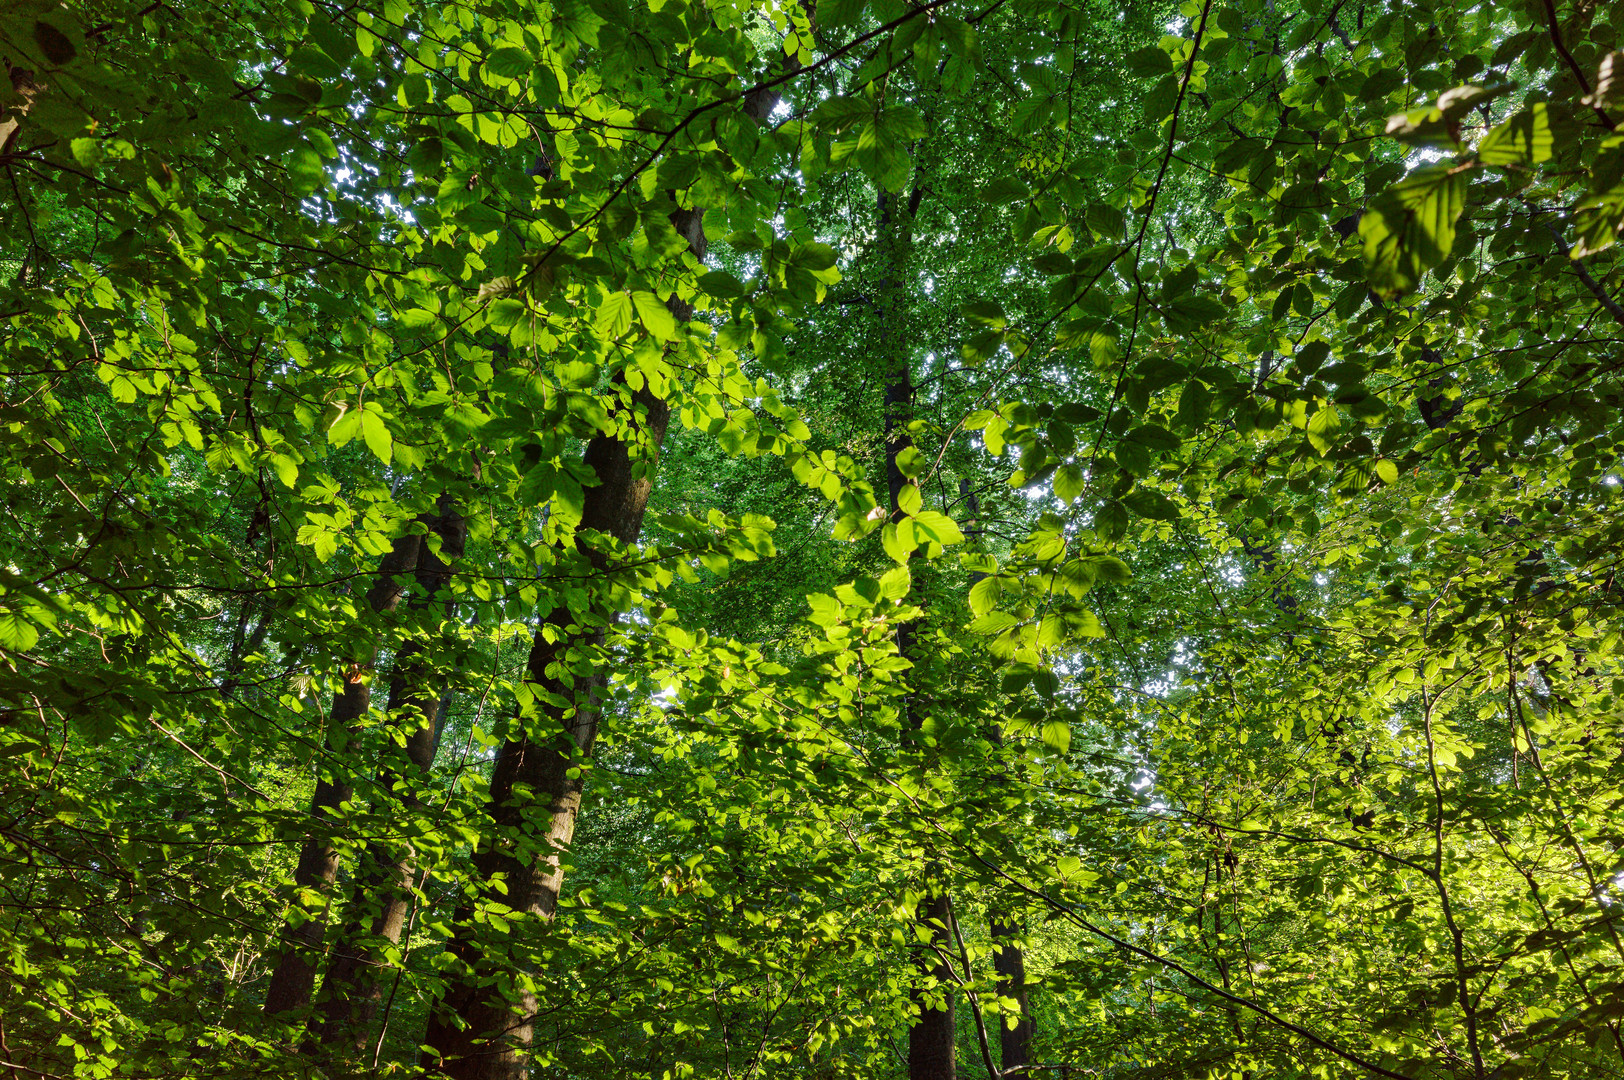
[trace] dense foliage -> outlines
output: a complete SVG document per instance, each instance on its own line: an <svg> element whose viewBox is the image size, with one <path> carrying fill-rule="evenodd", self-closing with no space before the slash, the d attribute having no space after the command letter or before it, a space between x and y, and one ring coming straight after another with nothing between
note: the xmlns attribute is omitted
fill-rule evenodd
<svg viewBox="0 0 1624 1080"><path fill-rule="evenodd" d="M158 0L13 0L0 8L0 458L6 525L0 541L0 1072L9 1077L452 1075L458 1077L950 1076L1548 1078L1624 1077L1624 670L1621 617L1624 173L1624 6L1325 0L801 0Z"/></svg>

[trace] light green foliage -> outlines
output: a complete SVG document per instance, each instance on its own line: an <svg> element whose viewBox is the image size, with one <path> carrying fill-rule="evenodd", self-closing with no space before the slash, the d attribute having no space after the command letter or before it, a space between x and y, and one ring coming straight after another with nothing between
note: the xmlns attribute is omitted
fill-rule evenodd
<svg viewBox="0 0 1624 1080"><path fill-rule="evenodd" d="M993 977L993 922L1014 926L1025 953L1043 1075L1590 1079L1624 1069L1619 584L1624 147L1620 10L1547 5L1174 3L611 0L24 2L0 10L0 467L7 519L0 558L0 1067L45 1077L295 1075L318 1064L294 1025L260 1013L281 927L319 920L331 954L371 844L415 858L410 933L381 949L390 1004L366 1032L368 1054L324 1069L415 1076L426 1018L459 960L442 945L471 925L508 1001L538 1001L538 1076L894 1076L916 1005L923 866L948 882L964 944L952 960L962 1069L979 1074L1018 1007ZM472 852L537 843L496 829L485 803L493 748L581 705L525 676L531 637L578 631L550 674L605 710L556 920L506 907L474 872ZM582 454L592 440L617 439L653 490L646 526L631 543L580 526L598 477ZM406 536L439 553L448 505L470 532L444 581L399 574L402 604L374 611L379 562ZM439 758L424 775L392 771L413 708L389 703L391 682L415 671L444 703ZM293 886L304 836L329 836L344 868L337 889ZM369 680L372 710L349 727L328 720L336 694ZM312 819L312 785L342 777L353 793ZM649 445L650 402L670 405L670 433Z"/></svg>

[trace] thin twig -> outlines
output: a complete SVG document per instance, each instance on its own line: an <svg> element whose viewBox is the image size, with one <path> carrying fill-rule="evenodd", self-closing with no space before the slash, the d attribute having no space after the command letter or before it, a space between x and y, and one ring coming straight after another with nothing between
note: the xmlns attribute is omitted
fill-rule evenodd
<svg viewBox="0 0 1624 1080"><path fill-rule="evenodd" d="M964 975L961 985L969 1002L984 1063L988 1072L989 1080L998 1080L1003 1071L993 1064L984 1021L976 993L971 989L972 969L967 949L959 927L951 895L947 894L948 921L958 947Z"/></svg>

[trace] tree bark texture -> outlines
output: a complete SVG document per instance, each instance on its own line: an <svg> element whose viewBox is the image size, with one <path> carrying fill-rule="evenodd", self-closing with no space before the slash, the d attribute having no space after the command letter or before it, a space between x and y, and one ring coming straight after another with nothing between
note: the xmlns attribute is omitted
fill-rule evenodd
<svg viewBox="0 0 1624 1080"><path fill-rule="evenodd" d="M487 883L502 874L507 893L489 892L489 899L536 919L550 920L555 913L563 875L562 854L572 839L584 785L585 769L598 730L598 698L606 679L601 671L572 672L578 653L601 646L614 612L573 613L567 608L552 611L533 641L526 677L540 695L554 695L574 703L568 709L544 704L524 736L504 742L494 762L489 804L496 840L480 850L474 862L479 879ZM516 1080L525 1076L537 1002L529 991L512 1000L491 982L491 973L509 965L503 956L488 954L474 936L471 910L459 912L458 933L448 947L465 965L428 1021L426 1064L460 1080ZM580 528L601 531L628 545L637 541L653 484L651 468L634 456L633 443L601 435L590 443L585 458L600 482L586 489ZM642 447L652 456L662 441L669 418L668 404L644 390L632 395ZM586 556L600 573L610 570L605 554L589 549Z"/></svg>
<svg viewBox="0 0 1624 1080"><path fill-rule="evenodd" d="M359 658L346 673L343 688L335 698L327 723L329 762L320 766L310 812L312 827L304 841L293 880L298 889L328 893L337 875L340 859L333 837L333 818L353 794L353 782L340 762L338 749L370 709L371 685L368 676L376 655L375 644L366 656ZM284 927L280 954L266 993L264 1014L272 1017L301 1012L309 1007L315 982L325 921L325 910L305 913L301 922L290 918ZM421 535L399 537L380 563L375 583L366 594L367 608L373 617L396 608L405 589L399 579L415 571L423 545Z"/></svg>
<svg viewBox="0 0 1624 1080"><path fill-rule="evenodd" d="M400 943L418 884L416 854L408 838L373 841L351 896L350 913L339 941L335 945L319 1001L319 1018L312 1031L316 1055L327 1059L362 1053L368 1046L372 1022L382 998L387 951ZM444 669L417 638L403 643L396 656L388 703L390 725L403 736L401 744L387 742L377 784L381 793L396 792L407 819L425 809L420 793L431 772L444 726L440 712L445 680ZM451 562L464 554L468 525L451 500L443 497L431 527L441 540L438 556L425 544L415 574L418 591L410 605L423 608L439 600L446 620L455 616L455 601L446 590L452 573Z"/></svg>
<svg viewBox="0 0 1624 1080"><path fill-rule="evenodd" d="M1026 1077L1031 1060L1032 1041L1035 1028L1026 985L1023 951L1015 937L1019 930L1014 924L993 918L990 928L996 947L994 960L999 996L1015 1000L1019 1005L1020 1018L1012 1029L1006 1024L1000 1024L1000 1073L1003 1078Z"/></svg>

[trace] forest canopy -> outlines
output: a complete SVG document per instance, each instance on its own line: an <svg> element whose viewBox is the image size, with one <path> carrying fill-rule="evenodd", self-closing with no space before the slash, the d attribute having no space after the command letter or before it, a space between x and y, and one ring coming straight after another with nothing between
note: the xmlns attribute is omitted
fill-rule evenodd
<svg viewBox="0 0 1624 1080"><path fill-rule="evenodd" d="M0 28L0 1077L836 1078L1584 1080L1624 1076L1624 499L1624 127L1624 3L1296 0L6 0Z"/></svg>

